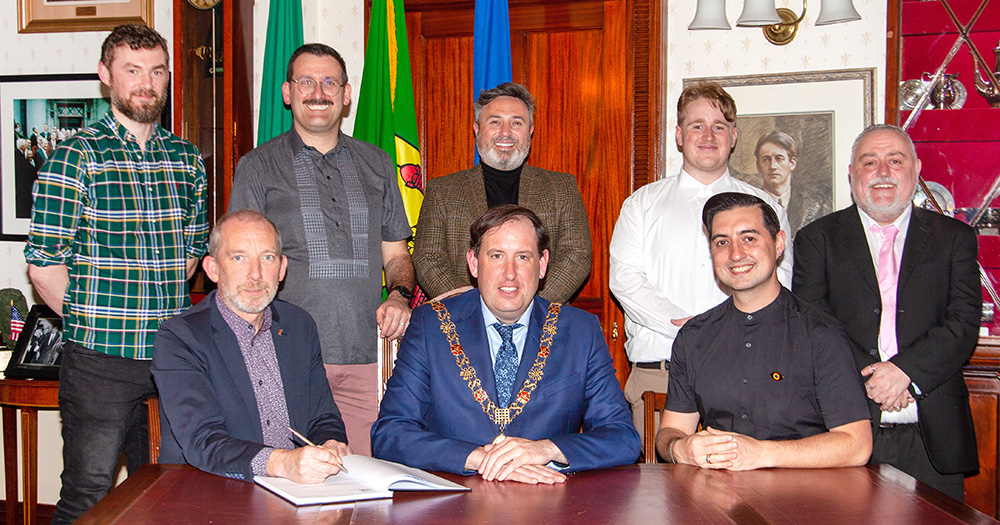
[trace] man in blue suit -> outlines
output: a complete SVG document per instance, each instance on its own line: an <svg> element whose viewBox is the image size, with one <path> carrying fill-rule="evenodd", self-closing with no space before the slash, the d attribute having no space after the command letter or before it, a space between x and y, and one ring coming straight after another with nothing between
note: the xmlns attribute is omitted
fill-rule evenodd
<svg viewBox="0 0 1000 525"><path fill-rule="evenodd" d="M549 260L547 229L530 209L505 204L486 211L470 227L471 245L466 258L479 288L414 311L372 432L374 456L420 468L470 474L477 472L487 480L509 480L530 483L564 483L566 472L610 467L635 462L641 447L597 319L581 310L551 303L535 295Z"/></svg>
<svg viewBox="0 0 1000 525"><path fill-rule="evenodd" d="M155 338L152 369L162 405L160 463L188 463L204 471L237 479L250 480L256 475L283 477L302 483L318 483L339 471L342 457L351 453L346 443L345 427L326 380L315 321L302 308L273 298L288 264L281 252L281 236L273 223L257 211L245 210L223 216L211 233L209 253L202 262L207 275L218 284L218 290L182 314L163 323ZM295 447L290 427L301 432L317 446Z"/></svg>

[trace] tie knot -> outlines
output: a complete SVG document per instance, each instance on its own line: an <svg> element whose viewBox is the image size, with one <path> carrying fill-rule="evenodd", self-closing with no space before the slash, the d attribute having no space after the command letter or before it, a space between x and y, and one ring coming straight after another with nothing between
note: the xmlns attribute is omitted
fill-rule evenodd
<svg viewBox="0 0 1000 525"><path fill-rule="evenodd" d="M507 342L512 340L512 334L514 329L523 326L517 323L508 325L498 322L491 325L497 330L503 341Z"/></svg>
<svg viewBox="0 0 1000 525"><path fill-rule="evenodd" d="M895 225L891 224L883 227L877 224L873 224L870 229L872 231L881 235L884 244L885 242L893 243L899 231Z"/></svg>

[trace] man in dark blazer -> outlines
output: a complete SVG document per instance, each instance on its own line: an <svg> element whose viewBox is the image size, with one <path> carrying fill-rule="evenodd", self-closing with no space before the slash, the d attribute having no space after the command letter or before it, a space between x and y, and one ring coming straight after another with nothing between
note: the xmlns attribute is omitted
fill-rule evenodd
<svg viewBox="0 0 1000 525"><path fill-rule="evenodd" d="M874 428L872 463L889 463L961 501L963 495L964 475L979 468L974 428L962 368L976 345L982 299L977 267L977 242L974 230L960 221L911 206L921 164L910 138L898 126L874 125L863 131L854 144L849 175L855 205L820 219L801 229L796 236L793 292L801 298L815 303L840 321L855 344L855 358L866 383Z"/></svg>
<svg viewBox="0 0 1000 525"><path fill-rule="evenodd" d="M490 207L502 204L518 204L535 212L548 228L551 236L551 250L548 274L538 294L549 301L564 303L580 288L590 273L592 252L589 223L576 180L571 174L550 171L527 165L525 161L530 151L533 128L534 97L522 85L505 83L492 89L481 92L474 106L475 118L473 125L481 162L472 168L428 180L414 241L413 261L418 283L430 297L460 293L472 288L473 282L466 265L465 255L469 244L469 225Z"/></svg>
<svg viewBox="0 0 1000 525"><path fill-rule="evenodd" d="M382 401L379 417L372 430L374 456L420 468L467 474L480 473L486 480L508 480L532 483L556 483L566 481L565 472L611 467L636 461L640 450L639 438L620 387L597 318L580 310L552 303L536 295L539 280L545 276L549 258L547 229L531 211L510 204L490 209L472 225L472 247L467 254L469 269L479 282L478 289L415 309Z"/></svg>
<svg viewBox="0 0 1000 525"><path fill-rule="evenodd" d="M210 473L250 481L254 475L285 477L301 483L318 483L339 471L342 456L352 453L346 444L345 427L326 380L316 325L303 309L273 298L286 269L279 233L273 223L257 211L245 210L222 217L210 236L210 253L202 263L207 274L219 287L197 305L162 324L155 338L152 369L161 402L161 463L187 463ZM293 437L290 429L297 429L318 446L308 446Z"/></svg>

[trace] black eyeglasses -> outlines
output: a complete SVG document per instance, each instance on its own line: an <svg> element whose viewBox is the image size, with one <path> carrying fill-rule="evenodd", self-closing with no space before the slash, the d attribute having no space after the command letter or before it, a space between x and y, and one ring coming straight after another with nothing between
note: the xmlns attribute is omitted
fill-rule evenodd
<svg viewBox="0 0 1000 525"><path fill-rule="evenodd" d="M322 86L323 92L327 95L334 95L343 84L337 80L329 78L324 78L320 81L307 77L290 80L295 83L300 94L305 95L311 95L315 90L317 85Z"/></svg>

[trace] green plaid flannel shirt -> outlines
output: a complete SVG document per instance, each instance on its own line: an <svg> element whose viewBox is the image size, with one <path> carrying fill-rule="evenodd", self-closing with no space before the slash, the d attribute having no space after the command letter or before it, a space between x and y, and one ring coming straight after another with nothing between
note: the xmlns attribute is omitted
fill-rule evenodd
<svg viewBox="0 0 1000 525"><path fill-rule="evenodd" d="M191 306L186 279L186 259L201 257L207 250L206 179L204 164L197 148L157 125L143 152L134 136L111 114L64 142L43 166L34 189L35 198L25 255L27 263L39 266L68 265L69 281L63 305L64 339L110 355L136 359L152 359L153 340L160 323Z"/></svg>

